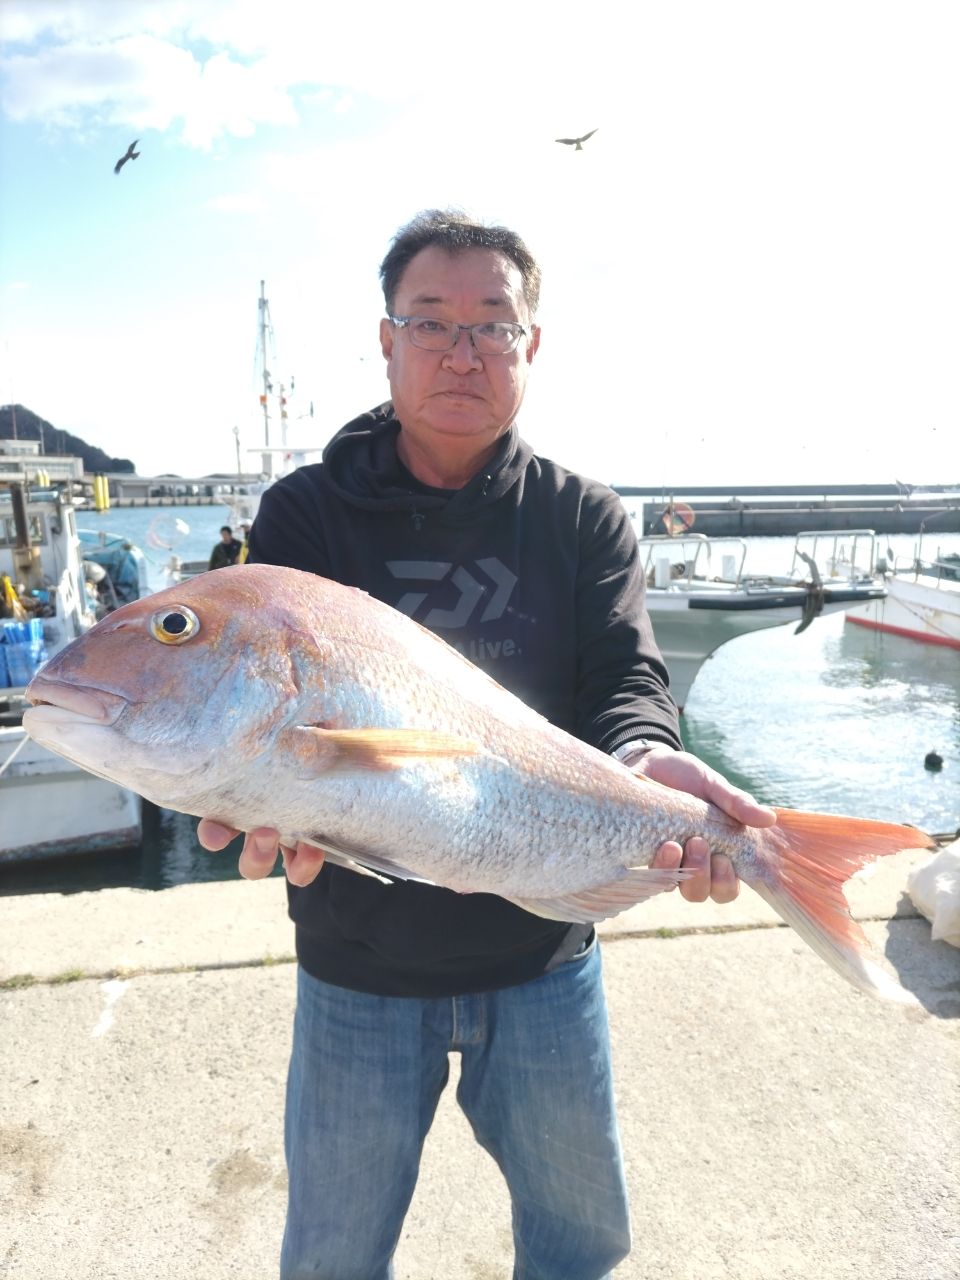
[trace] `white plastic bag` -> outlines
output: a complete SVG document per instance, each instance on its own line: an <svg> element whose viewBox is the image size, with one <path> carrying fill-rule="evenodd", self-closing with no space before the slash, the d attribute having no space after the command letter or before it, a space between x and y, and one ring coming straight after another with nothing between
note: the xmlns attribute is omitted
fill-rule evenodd
<svg viewBox="0 0 960 1280"><path fill-rule="evenodd" d="M936 852L929 860L911 869L907 879L907 890L915 906L932 924L932 940L943 941L960 948L960 839Z"/></svg>

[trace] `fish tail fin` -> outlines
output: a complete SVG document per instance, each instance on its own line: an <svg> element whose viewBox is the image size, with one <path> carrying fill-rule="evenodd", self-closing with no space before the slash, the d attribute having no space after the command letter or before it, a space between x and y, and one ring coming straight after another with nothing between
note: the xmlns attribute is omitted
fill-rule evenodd
<svg viewBox="0 0 960 1280"><path fill-rule="evenodd" d="M915 998L869 957L870 945L859 924L852 918L842 887L853 874L878 858L910 848L932 847L935 843L921 830L896 824L829 815L777 809L777 826L756 830L768 874L763 880L748 879L748 883L827 963L859 989L905 1004L916 1004Z"/></svg>

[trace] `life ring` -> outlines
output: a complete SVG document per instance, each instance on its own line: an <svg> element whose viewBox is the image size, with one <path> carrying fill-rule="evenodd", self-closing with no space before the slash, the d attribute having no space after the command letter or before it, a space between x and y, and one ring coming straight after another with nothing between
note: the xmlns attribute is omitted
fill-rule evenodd
<svg viewBox="0 0 960 1280"><path fill-rule="evenodd" d="M672 537L679 536L690 531L695 522L695 513L687 504L670 502L661 514L660 520L667 532Z"/></svg>

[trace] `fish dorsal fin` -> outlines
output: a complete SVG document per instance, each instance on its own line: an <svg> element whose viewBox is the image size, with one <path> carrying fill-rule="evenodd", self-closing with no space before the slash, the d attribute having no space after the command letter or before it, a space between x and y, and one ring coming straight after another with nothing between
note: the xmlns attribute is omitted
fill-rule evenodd
<svg viewBox="0 0 960 1280"><path fill-rule="evenodd" d="M418 729L328 729L316 726L297 726L298 756L311 756L311 763L317 772L326 772L333 769L365 769L379 771L395 769L426 760L448 760L477 755L480 749L476 743L452 734Z"/></svg>

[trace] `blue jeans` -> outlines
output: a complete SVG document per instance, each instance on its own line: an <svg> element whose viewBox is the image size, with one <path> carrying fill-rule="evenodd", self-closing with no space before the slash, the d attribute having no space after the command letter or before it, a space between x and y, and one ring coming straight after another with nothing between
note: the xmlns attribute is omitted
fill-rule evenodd
<svg viewBox="0 0 960 1280"><path fill-rule="evenodd" d="M448 1051L462 1053L458 1100L480 1144L495 1158L511 1193L515 1259L514 1280L602 1280L630 1250L625 1181L614 1112L606 1010L597 942L539 979L515 987L466 997L427 999L372 996L330 986L300 971L285 1125L289 1188L288 1214L281 1259L281 1280L391 1280L393 1256L417 1178L422 1147L448 1076Z"/></svg>

